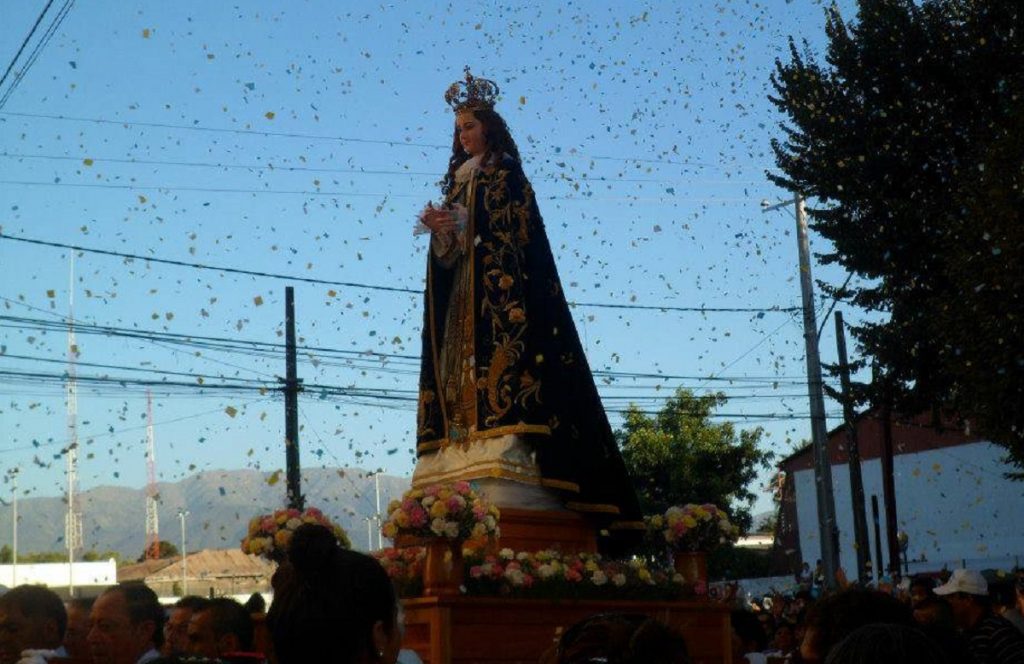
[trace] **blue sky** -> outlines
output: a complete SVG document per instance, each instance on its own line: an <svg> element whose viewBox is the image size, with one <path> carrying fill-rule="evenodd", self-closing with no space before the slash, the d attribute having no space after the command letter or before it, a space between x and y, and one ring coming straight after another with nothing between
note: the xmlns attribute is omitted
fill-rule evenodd
<svg viewBox="0 0 1024 664"><path fill-rule="evenodd" d="M792 213L761 213L760 201L784 196L764 178L779 117L767 99L772 61L787 54L788 35L806 36L816 49L822 43L823 5L811 0L775 2L388 4L309 2L210 3L102 2L74 4L0 110L0 224L5 235L142 256L369 286L315 284L152 263L86 252L76 255L75 319L123 329L282 343L284 286L295 285L299 345L327 350L301 352L298 374L309 384L391 390L389 396L408 396L416 386L416 360L419 348L420 296L371 288L421 289L426 241L411 234L415 213L433 197L450 151L452 116L441 95L466 64L503 87L502 110L525 159L570 300L592 367L615 375L599 379L606 407L619 410L632 400L653 409L678 386L723 390L732 400L720 410L740 427L765 426L767 447L783 455L809 434L801 318L789 313L657 311L595 307L588 304L758 309L800 304ZM173 481L205 468L283 468L283 406L279 394L156 387L153 392L159 478ZM414 403L311 391L300 397L302 457L306 465L355 465L407 476L412 470ZM283 357L79 333L80 374L220 383L219 376L272 387L284 370ZM61 493L67 440L63 391L56 382L32 383L0 376L0 473L20 469L20 487L31 496ZM144 485L145 389L139 386L80 385L81 488L109 483ZM2 315L57 322L68 313L69 251L4 239L0 241ZM0 330L0 371L61 374L67 349L64 333L9 320ZM0 35L0 63L9 63L45 4L41 1L6 3ZM62 4L56 1L12 73L18 73ZM836 357L830 320L821 340L823 361ZM815 264L815 277L837 282L845 276ZM671 376L629 378L623 373Z"/></svg>

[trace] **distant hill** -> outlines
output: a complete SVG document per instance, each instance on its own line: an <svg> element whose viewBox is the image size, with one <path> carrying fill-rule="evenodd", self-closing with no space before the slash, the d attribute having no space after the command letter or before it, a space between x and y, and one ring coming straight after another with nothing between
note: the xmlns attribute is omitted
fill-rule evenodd
<svg viewBox="0 0 1024 664"><path fill-rule="evenodd" d="M181 547L181 525L177 512L184 507L189 513L185 520L187 549L191 551L208 548L229 548L238 545L245 533L250 517L285 506L285 477L251 470L204 471L175 483L158 483L160 538ZM84 550L118 551L126 558L137 558L145 546L145 490L113 486L102 486L80 493ZM367 518L375 513L374 477L363 470L323 468L302 471L302 488L308 506L318 507L346 529L355 548L365 550L367 546ZM19 499L18 549L20 554L64 550L65 503L62 496ZM409 479L384 475L380 479L382 512L390 499L399 497L409 486ZM0 507L0 545L12 543L12 506Z"/></svg>

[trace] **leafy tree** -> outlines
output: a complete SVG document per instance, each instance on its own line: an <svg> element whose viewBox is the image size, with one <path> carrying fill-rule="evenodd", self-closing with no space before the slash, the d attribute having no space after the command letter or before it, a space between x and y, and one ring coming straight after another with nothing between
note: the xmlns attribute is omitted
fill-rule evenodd
<svg viewBox="0 0 1024 664"><path fill-rule="evenodd" d="M118 565L122 564L122 557L120 553L116 551L110 550L99 552L95 550L90 550L82 553L82 560L85 562L91 562L106 561L110 559L114 559L116 564Z"/></svg>
<svg viewBox="0 0 1024 664"><path fill-rule="evenodd" d="M24 554L19 553L19 563L42 563L65 562L69 559L66 551L51 551L49 552L36 552Z"/></svg>
<svg viewBox="0 0 1024 664"><path fill-rule="evenodd" d="M745 532L751 525L750 509L756 496L751 490L759 468L767 468L774 454L759 449L763 429L737 431L732 423L715 424L711 420L713 410L727 402L722 392L697 397L689 390L679 389L659 413L651 417L633 406L628 409L623 427L615 433L626 464L634 480L642 508L648 513L660 512L673 505L712 502L729 511L734 521Z"/></svg>
<svg viewBox="0 0 1024 664"><path fill-rule="evenodd" d="M0 549L0 564L11 564L13 561L13 551L10 545L4 544Z"/></svg>
<svg viewBox="0 0 1024 664"><path fill-rule="evenodd" d="M848 24L835 6L826 12L828 46L824 64L791 40L788 62L776 61L773 102L785 114L784 139L772 141L779 173L768 176L781 186L817 201L808 212L814 229L831 242L834 249L820 257L826 263L837 263L860 278L853 287L830 290L835 296L882 316L852 329L864 358L878 366L885 379L863 389L862 399L877 402L888 390L896 410L912 414L942 407L970 421L975 429L1008 449L1016 466L1024 467L1024 331L1022 324L1024 281L1024 65L1024 8L1014 0L860 0L857 21Z"/></svg>
<svg viewBox="0 0 1024 664"><path fill-rule="evenodd" d="M164 540L159 540L158 558L161 559L171 558L180 556L180 553L176 546L172 543ZM142 563L146 558L146 551L144 550L137 560Z"/></svg>

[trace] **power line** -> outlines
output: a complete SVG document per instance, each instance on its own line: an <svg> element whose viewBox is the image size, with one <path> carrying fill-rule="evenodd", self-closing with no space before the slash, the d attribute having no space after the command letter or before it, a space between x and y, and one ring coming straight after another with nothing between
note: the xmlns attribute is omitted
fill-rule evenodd
<svg viewBox="0 0 1024 664"><path fill-rule="evenodd" d="M311 134L292 132L280 132L246 129L209 127L140 121L113 120L105 118L93 118L48 114L4 111L0 114L12 116L62 121L89 122L98 124L117 125L124 127L134 126L191 131L243 135L255 135L267 137L292 138L394 146L427 148L449 150L452 144L437 144L346 136ZM602 161L649 163L679 166L687 168L724 168L726 165L680 160L624 157L597 156L572 151L549 156L560 159L572 158Z"/></svg>
<svg viewBox="0 0 1024 664"><path fill-rule="evenodd" d="M179 161L130 158L97 157L89 155L73 156L0 152L0 156L20 160L27 159L74 162L88 166L103 162L130 165L144 165L245 170L250 171L332 173L355 175L392 175L437 178L438 173L433 171L420 171L352 168L348 169L305 166L274 165L273 163L255 164L239 164L216 162ZM662 184L682 181L665 178L639 178L592 176L583 174L575 175L562 173L534 176L533 180L538 178L562 182L581 181L599 183L639 183ZM715 180L688 180L685 184L759 184L759 181Z"/></svg>
<svg viewBox="0 0 1024 664"><path fill-rule="evenodd" d="M166 343L192 345L219 350L255 351L276 356L284 351L284 343L222 337L184 334L140 329L123 328L99 325L76 321L74 325L77 333L132 338L148 341L161 341ZM622 372L607 370L593 370L593 374L597 379L606 378L610 380L651 379L663 381L674 381L689 380L728 383L739 381L754 383L762 382L764 387L803 384L801 377L744 375L738 376L721 376L682 375L646 372ZM350 356L355 359L400 363L407 362L409 366L418 366L421 356L375 351L359 351L313 346L298 346L297 350L305 354L314 354ZM0 315L0 327L26 328L61 331L65 331L70 323L64 320L48 320L5 315ZM1 296L0 300L12 301Z"/></svg>
<svg viewBox="0 0 1024 664"><path fill-rule="evenodd" d="M6 233L0 233L0 238L20 242L134 260L234 274L286 280L314 284L418 295L422 295L423 290L378 285L355 282L334 281L301 276L218 266L114 251L11 235ZM684 307L668 305L650 305L580 302L567 302L571 306L614 309L686 312L695 313L786 313L800 311L800 307Z"/></svg>
<svg viewBox="0 0 1024 664"><path fill-rule="evenodd" d="M74 3L74 0L66 0L40 40L34 47L25 64L16 76L14 80L7 90L0 99L0 109L4 106L20 83L28 73L29 69L33 66L42 50L46 47L53 36L70 11Z"/></svg>
<svg viewBox="0 0 1024 664"><path fill-rule="evenodd" d="M0 87L4 83L33 35L52 4L54 0L48 0L42 11L38 16L28 34L25 38L0 79Z"/></svg>
<svg viewBox="0 0 1024 664"><path fill-rule="evenodd" d="M138 191L188 191L202 193L280 195L343 198L347 197L396 198L417 199L421 197L416 194L398 194L387 192L351 192L327 190L294 190L199 187L178 185L143 184L81 183L57 181L34 181L0 180L0 184L24 186L90 188ZM680 197L675 196L650 198L632 197L596 197L587 192L577 196L537 196L540 201L594 202L667 203L674 205L681 203L696 203L705 204L720 203L725 204L750 203L758 199L747 197L730 197L708 198Z"/></svg>

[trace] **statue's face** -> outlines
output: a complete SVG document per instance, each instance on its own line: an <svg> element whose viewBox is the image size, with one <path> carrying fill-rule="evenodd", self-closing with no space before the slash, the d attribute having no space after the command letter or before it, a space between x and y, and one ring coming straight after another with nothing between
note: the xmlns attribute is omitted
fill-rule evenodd
<svg viewBox="0 0 1024 664"><path fill-rule="evenodd" d="M456 128L459 133L459 140L464 150L471 156L478 156L483 154L486 150L487 144L482 125L472 112L466 111L456 115Z"/></svg>

